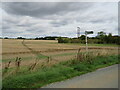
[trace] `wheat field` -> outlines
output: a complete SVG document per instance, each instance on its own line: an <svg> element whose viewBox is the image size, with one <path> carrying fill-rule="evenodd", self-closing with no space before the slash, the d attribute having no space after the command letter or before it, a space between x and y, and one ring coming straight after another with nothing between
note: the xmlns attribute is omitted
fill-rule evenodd
<svg viewBox="0 0 120 90"><path fill-rule="evenodd" d="M37 60L39 64L46 63L50 56L50 63L51 65L62 61L65 61L76 58L77 53L79 48L81 48L81 52L85 52L85 45L75 44L64 44L59 43L55 40L24 40L24 43L26 46L23 45L23 40L13 39L3 39L2 42L2 54L1 52L3 65L3 69L7 63L10 62L11 62L10 67L15 67L15 63L16 57L20 57L21 59L21 66L28 66L33 63ZM118 54L118 47L114 47L98 46L89 46L89 51L102 52L104 56L107 52L107 54ZM35 53L31 52L34 51Z"/></svg>

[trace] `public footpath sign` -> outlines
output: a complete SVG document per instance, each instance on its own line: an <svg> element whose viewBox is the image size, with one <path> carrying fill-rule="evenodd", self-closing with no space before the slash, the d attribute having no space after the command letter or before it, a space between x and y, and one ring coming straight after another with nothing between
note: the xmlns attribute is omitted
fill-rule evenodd
<svg viewBox="0 0 120 90"><path fill-rule="evenodd" d="M85 31L85 34L93 34L93 31Z"/></svg>

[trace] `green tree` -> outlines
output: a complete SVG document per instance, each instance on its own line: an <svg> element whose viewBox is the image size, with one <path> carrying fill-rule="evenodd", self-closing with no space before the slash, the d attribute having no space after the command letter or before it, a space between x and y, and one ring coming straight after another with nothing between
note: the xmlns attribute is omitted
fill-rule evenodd
<svg viewBox="0 0 120 90"><path fill-rule="evenodd" d="M109 33L108 36L107 43L113 43L114 39L114 37L112 37L112 33Z"/></svg>
<svg viewBox="0 0 120 90"><path fill-rule="evenodd" d="M98 31L97 37L100 38L105 36L107 34L105 32L101 31L99 33Z"/></svg>
<svg viewBox="0 0 120 90"><path fill-rule="evenodd" d="M85 40L85 35L81 35L80 39L83 40Z"/></svg>
<svg viewBox="0 0 120 90"><path fill-rule="evenodd" d="M110 33L109 32L108 37L112 37L112 33Z"/></svg>
<svg viewBox="0 0 120 90"><path fill-rule="evenodd" d="M106 38L107 37L106 33L102 31L100 31L99 33L98 31L97 38L101 40L100 41L99 43L106 43L105 37Z"/></svg>

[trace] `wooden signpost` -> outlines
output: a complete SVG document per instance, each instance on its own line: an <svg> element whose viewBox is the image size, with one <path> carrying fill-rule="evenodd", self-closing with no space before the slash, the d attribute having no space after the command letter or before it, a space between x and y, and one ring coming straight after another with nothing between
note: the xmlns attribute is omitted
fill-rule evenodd
<svg viewBox="0 0 120 90"><path fill-rule="evenodd" d="M87 37L88 34L93 34L93 31L85 31L86 41L86 52L88 52L88 48Z"/></svg>

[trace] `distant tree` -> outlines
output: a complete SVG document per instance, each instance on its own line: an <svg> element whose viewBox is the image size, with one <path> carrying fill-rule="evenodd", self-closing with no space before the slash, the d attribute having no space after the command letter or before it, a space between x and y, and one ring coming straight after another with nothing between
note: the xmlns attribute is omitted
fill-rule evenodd
<svg viewBox="0 0 120 90"><path fill-rule="evenodd" d="M83 40L85 40L85 35L81 35L80 39Z"/></svg>
<svg viewBox="0 0 120 90"><path fill-rule="evenodd" d="M54 40L59 37L56 36L48 36L44 38L47 40Z"/></svg>
<svg viewBox="0 0 120 90"><path fill-rule="evenodd" d="M62 37L59 37L58 39L58 43L63 43L63 41Z"/></svg>
<svg viewBox="0 0 120 90"><path fill-rule="evenodd" d="M100 39L99 43L106 43L105 37L106 38L107 37L106 33L102 31L98 32L98 33L96 38Z"/></svg>
<svg viewBox="0 0 120 90"><path fill-rule="evenodd" d="M107 43L113 43L113 41L114 37L112 37L112 33L109 33L106 40Z"/></svg>
<svg viewBox="0 0 120 90"><path fill-rule="evenodd" d="M59 37L58 39L58 43L71 43L71 38Z"/></svg>
<svg viewBox="0 0 120 90"><path fill-rule="evenodd" d="M75 39L72 38L71 41L71 43L81 43L83 41L79 39L77 39L79 38Z"/></svg>
<svg viewBox="0 0 120 90"><path fill-rule="evenodd" d="M109 32L108 37L112 37L112 33L110 33Z"/></svg>
<svg viewBox="0 0 120 90"><path fill-rule="evenodd" d="M119 45L120 45L120 36L113 36L113 43L115 43Z"/></svg>
<svg viewBox="0 0 120 90"><path fill-rule="evenodd" d="M6 39L10 39L7 37L3 38Z"/></svg>
<svg viewBox="0 0 120 90"><path fill-rule="evenodd" d="M36 36L35 40L39 40L38 36L37 38Z"/></svg>
<svg viewBox="0 0 120 90"><path fill-rule="evenodd" d="M105 36L107 34L105 32L101 31L99 33L98 31L97 37L100 38Z"/></svg>
<svg viewBox="0 0 120 90"><path fill-rule="evenodd" d="M26 39L22 37L21 37L17 37L17 39Z"/></svg>

